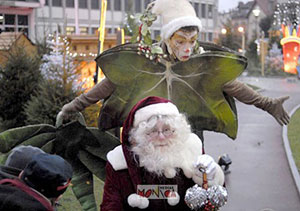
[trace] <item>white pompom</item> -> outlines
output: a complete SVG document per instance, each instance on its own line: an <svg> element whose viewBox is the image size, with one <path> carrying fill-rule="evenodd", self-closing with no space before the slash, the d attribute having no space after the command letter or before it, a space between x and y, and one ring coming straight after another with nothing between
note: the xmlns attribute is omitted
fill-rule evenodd
<svg viewBox="0 0 300 211"><path fill-rule="evenodd" d="M172 168L167 168L164 173L165 177L168 178L174 178L176 175L176 170Z"/></svg>
<svg viewBox="0 0 300 211"><path fill-rule="evenodd" d="M174 206L178 204L180 200L180 197L178 193L176 192L170 192L170 193L167 200L169 205L172 206Z"/></svg>
<svg viewBox="0 0 300 211"><path fill-rule="evenodd" d="M143 197L137 194L132 194L127 198L128 204L132 207L137 207L141 209L144 209L148 207L149 205L149 200L145 197Z"/></svg>
<svg viewBox="0 0 300 211"><path fill-rule="evenodd" d="M139 196L141 197L140 201L141 202L139 207L138 205L138 208L143 209L147 208L149 205L149 199L145 197Z"/></svg>

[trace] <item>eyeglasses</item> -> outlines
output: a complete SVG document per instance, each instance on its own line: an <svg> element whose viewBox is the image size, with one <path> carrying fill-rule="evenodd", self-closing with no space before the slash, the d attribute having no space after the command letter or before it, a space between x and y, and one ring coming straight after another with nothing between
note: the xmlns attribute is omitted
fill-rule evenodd
<svg viewBox="0 0 300 211"><path fill-rule="evenodd" d="M154 128L145 134L148 134L146 135L152 138L158 137L160 133L164 135L166 137L168 137L174 134L175 130L168 127L164 128L163 130L159 130L156 128Z"/></svg>

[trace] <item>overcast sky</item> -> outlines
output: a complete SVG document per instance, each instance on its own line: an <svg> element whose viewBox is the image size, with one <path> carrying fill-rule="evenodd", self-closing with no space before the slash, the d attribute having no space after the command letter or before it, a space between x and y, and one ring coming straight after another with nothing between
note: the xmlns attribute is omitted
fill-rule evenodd
<svg viewBox="0 0 300 211"><path fill-rule="evenodd" d="M219 10L220 12L227 11L230 9L237 7L238 3L239 2L241 1L245 3L246 2L251 1L249 0L219 0Z"/></svg>

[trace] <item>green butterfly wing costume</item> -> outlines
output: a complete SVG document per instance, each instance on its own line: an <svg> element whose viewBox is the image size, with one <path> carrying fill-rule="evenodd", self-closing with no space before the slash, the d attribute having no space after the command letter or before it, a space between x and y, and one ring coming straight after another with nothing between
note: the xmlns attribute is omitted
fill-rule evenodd
<svg viewBox="0 0 300 211"><path fill-rule="evenodd" d="M180 112L186 113L194 129L199 130L210 130L224 133L234 139L237 133L237 118L229 103L225 98L222 89L223 85L239 76L247 66L247 59L239 54L223 47L208 43L200 43L200 45L205 47L206 52L201 54L195 54L187 62L173 62L162 58L160 62L148 59L143 55L138 55L138 44L124 44L108 50L104 52L96 59L97 63L101 68L105 75L116 87L114 92L104 103L100 115L99 127L102 129L108 129L121 126L131 108L140 100L148 96L160 96L171 100L179 108Z"/></svg>

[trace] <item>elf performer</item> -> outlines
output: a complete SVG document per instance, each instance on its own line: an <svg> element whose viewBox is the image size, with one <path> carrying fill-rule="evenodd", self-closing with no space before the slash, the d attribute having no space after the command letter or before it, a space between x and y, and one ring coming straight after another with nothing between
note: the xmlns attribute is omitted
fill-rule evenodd
<svg viewBox="0 0 300 211"><path fill-rule="evenodd" d="M196 15L195 11L191 4L186 0L157 0L153 3L152 12L161 17L162 21L161 36L161 40L160 45L167 57L163 59L174 63L179 61L184 62L189 60L191 56L195 56L195 52L195 48L200 31L202 27L200 19ZM253 105L265 111L266 111L274 117L280 125L288 124L290 118L283 106L284 101L288 99L288 96L277 98L266 97L261 95L248 86L236 80L233 80L226 83L223 87L223 92L227 95L236 99L246 104ZM88 92L81 95L69 103L64 105L60 113L66 120L70 114L84 110L87 107L98 102L100 100L108 99L117 87L107 78L105 78L92 89Z"/></svg>

